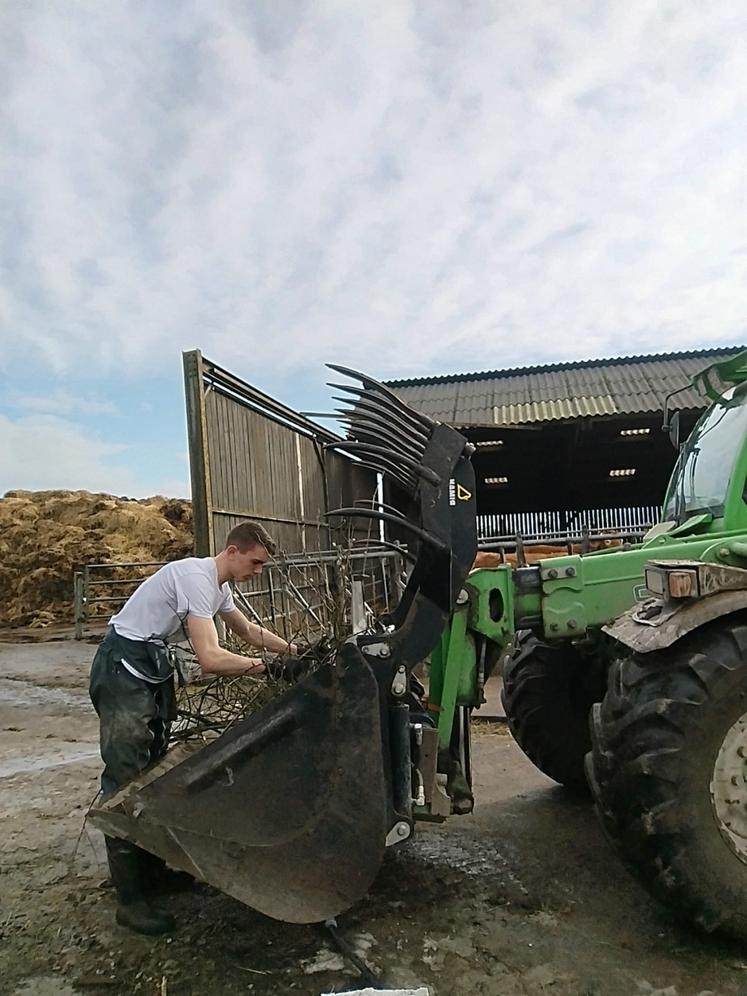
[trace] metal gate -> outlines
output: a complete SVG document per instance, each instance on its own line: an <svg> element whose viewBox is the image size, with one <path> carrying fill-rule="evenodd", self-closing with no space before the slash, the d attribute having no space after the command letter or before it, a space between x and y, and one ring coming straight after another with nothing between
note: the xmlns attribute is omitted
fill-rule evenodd
<svg viewBox="0 0 747 996"><path fill-rule="evenodd" d="M374 545L360 550L316 551L273 559L257 581L233 590L237 603L251 619L291 641L297 637L308 639L333 628L336 615L341 609L345 623L351 623L352 591L339 589L358 581L366 605L377 614L391 610L398 600L404 563L399 551ZM74 574L74 604L75 638L80 640L90 631L100 632L112 614L118 612L135 589L164 563L120 563L111 564L90 564Z"/></svg>
<svg viewBox="0 0 747 996"><path fill-rule="evenodd" d="M350 507L360 500L372 501L376 492L376 475L341 453L324 450L325 443L340 441L340 437L278 402L202 356L198 349L183 354L196 557L213 555L223 548L226 535L234 525L248 518L263 524L277 542L279 550L292 554L328 550L347 536L325 518L325 513L333 508Z"/></svg>

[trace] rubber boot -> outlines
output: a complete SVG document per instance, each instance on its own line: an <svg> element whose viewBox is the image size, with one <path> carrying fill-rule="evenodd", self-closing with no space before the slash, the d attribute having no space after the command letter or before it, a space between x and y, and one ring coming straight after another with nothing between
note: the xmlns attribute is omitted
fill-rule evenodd
<svg viewBox="0 0 747 996"><path fill-rule="evenodd" d="M175 927L175 920L169 913L149 903L144 894L143 869L143 851L130 842L106 836L105 840L111 877L118 899L116 914L117 923L137 933L148 935L158 935L171 932Z"/></svg>
<svg viewBox="0 0 747 996"><path fill-rule="evenodd" d="M141 851L142 861L141 865L144 882L144 890L147 895L169 894L182 892L195 887L197 883L194 877L188 873L171 868L163 859L149 852Z"/></svg>

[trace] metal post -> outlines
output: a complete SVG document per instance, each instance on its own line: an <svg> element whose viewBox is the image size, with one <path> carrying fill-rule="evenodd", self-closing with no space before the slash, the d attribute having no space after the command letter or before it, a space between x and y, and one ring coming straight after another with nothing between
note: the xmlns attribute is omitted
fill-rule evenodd
<svg viewBox="0 0 747 996"><path fill-rule="evenodd" d="M297 471L297 479L300 508L301 534L301 542L302 550L305 554L307 548L305 519L306 517L302 459L301 455L300 436L297 432L295 435Z"/></svg>
<svg viewBox="0 0 747 996"><path fill-rule="evenodd" d="M351 626L353 635L357 635L365 632L367 627L367 618L363 588L364 581L359 580L352 580L351 617Z"/></svg>
<svg viewBox="0 0 747 996"><path fill-rule="evenodd" d="M387 612L391 610L389 587L387 576L388 561L386 556L382 555L379 559L381 568L384 602Z"/></svg>
<svg viewBox="0 0 747 996"><path fill-rule="evenodd" d="M205 403L204 380L202 357L199 350L183 352L183 361L190 465L195 555L199 557L210 556L214 551L212 503Z"/></svg>
<svg viewBox="0 0 747 996"><path fill-rule="evenodd" d="M76 640L83 640L84 631L85 611L83 593L83 577L81 571L75 571L73 581L74 605L74 620L75 630L74 635Z"/></svg>
<svg viewBox="0 0 747 996"><path fill-rule="evenodd" d="M268 571L267 575L267 579L269 599L269 603L270 617L272 621L273 630L277 631L276 609L275 600L275 587L273 583L273 574L274 568L271 567Z"/></svg>

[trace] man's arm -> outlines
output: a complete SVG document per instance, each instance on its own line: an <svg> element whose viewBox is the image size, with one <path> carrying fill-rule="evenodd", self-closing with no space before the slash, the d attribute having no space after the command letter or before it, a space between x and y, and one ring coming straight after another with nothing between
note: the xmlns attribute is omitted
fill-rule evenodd
<svg viewBox="0 0 747 996"><path fill-rule="evenodd" d="M298 649L296 644L289 642L268 630L248 620L238 608L232 610L219 613L221 617L233 632L241 639L252 646L276 654L297 654Z"/></svg>
<svg viewBox="0 0 747 996"><path fill-rule="evenodd" d="M187 615L187 626L189 637L203 673L231 676L243 674L259 674L265 670L263 663L258 659L244 657L221 648L214 620L210 618Z"/></svg>

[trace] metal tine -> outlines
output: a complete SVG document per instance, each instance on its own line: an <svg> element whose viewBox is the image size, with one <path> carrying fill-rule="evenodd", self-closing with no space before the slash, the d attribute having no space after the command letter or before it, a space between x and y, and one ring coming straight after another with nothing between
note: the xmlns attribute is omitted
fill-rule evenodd
<svg viewBox="0 0 747 996"><path fill-rule="evenodd" d="M354 403L358 404L362 399L380 409L383 414L396 418L399 424L406 426L409 432L426 442L430 436L420 422L410 417L409 410L396 406L386 397L376 395L372 392L356 387L329 382L328 386L345 391L356 399Z"/></svg>
<svg viewBox="0 0 747 996"><path fill-rule="evenodd" d="M424 451L412 445L409 441L405 441L393 431L381 420L374 421L371 416L354 419L342 410L340 410L339 420L350 424L350 432L354 435L362 431L368 434L377 436L393 445L396 449L401 450L419 461L423 459Z"/></svg>
<svg viewBox="0 0 747 996"><path fill-rule="evenodd" d="M405 455L392 450L378 442L371 443L367 441L351 439L324 444L324 448L333 450L344 449L355 454L358 449L363 453L371 454L374 461L378 460L385 461L396 468L403 474L409 473L429 480L435 483L440 483L440 478L431 468L423 466L418 462Z"/></svg>
<svg viewBox="0 0 747 996"><path fill-rule="evenodd" d="M425 453L425 442L407 430L403 430L390 419L385 412L375 415L367 411L338 408L339 417L343 418L350 424L350 431L354 433L357 426L366 427L370 430L382 428L396 448L412 454L422 460Z"/></svg>
<svg viewBox="0 0 747 996"><path fill-rule="evenodd" d="M328 382L326 385L334 389L339 389L353 395L357 398L364 398L384 409L386 413L396 415L399 419L410 427L412 431L421 436L427 441L430 436L431 427L424 426L422 422L418 420L412 410L405 406L391 402L387 396L376 396L373 392L350 385L333 382Z"/></svg>
<svg viewBox="0 0 747 996"><path fill-rule="evenodd" d="M385 460L396 466L410 470L416 477L425 480L436 486L440 485L441 479L437 472L417 460L398 452L392 451L375 436L373 442L364 439L358 440L346 440L347 448L354 452L359 451L365 453L373 453L375 457ZM327 448L344 448L342 443L325 444Z"/></svg>
<svg viewBox="0 0 747 996"><path fill-rule="evenodd" d="M379 445L385 445L393 451L401 453L418 463L422 463L422 455L401 446L386 433L379 431L378 427L361 426L359 423L355 428L351 427L348 432L348 438ZM341 417L339 421L344 422L348 420Z"/></svg>
<svg viewBox="0 0 747 996"><path fill-rule="evenodd" d="M376 499L366 499L356 499L354 503L356 505L369 505L375 508L381 508L406 520L407 516L399 509L384 502Z"/></svg>
<svg viewBox="0 0 747 996"><path fill-rule="evenodd" d="M361 412L365 413L365 417L385 425L390 432L399 438L410 447L424 453L426 442L421 436L417 436L392 413L382 409L380 405L370 403L367 399L361 398L352 410L353 419L361 418ZM333 400L347 403L347 399L334 396Z"/></svg>
<svg viewBox="0 0 747 996"><path fill-rule="evenodd" d="M340 442L325 444L325 448L340 449L349 449L352 453L354 447L358 444L368 447L375 446L374 456L366 457L373 462L384 464L401 476L411 478L414 486L417 482L417 475L414 468L421 469L421 463L408 455L391 449L388 445L382 445L382 440L378 437L365 439L349 436ZM429 468L425 468L427 474ZM380 472L383 467L379 467Z"/></svg>
<svg viewBox="0 0 747 996"><path fill-rule="evenodd" d="M428 480L434 484L440 483L440 479L434 471L423 463L423 455L412 451L408 451L397 442L392 448L392 441L381 433L378 427L370 428L358 424L352 437L353 441L359 441L365 445L372 445L384 450L384 453L377 453L376 459L387 462L391 466L396 466L402 471L403 466L411 471L415 479L420 478Z"/></svg>
<svg viewBox="0 0 747 996"><path fill-rule="evenodd" d="M351 385L338 384L330 385L346 390L346 393L354 395L357 399L355 405L363 404L382 413L393 417L401 425L414 433L425 441L430 438L431 431L423 427L422 423L415 417L413 412L405 406L396 404L387 396L368 389L362 389Z"/></svg>
<svg viewBox="0 0 747 996"><path fill-rule="evenodd" d="M371 454L367 453L361 459L361 463L365 462L378 473L382 473L391 477L398 481L407 491L414 494L417 490L418 484L417 478L405 468L390 461L378 454ZM354 441L349 445L354 446Z"/></svg>
<svg viewBox="0 0 747 996"><path fill-rule="evenodd" d="M407 530L420 538L423 542L427 543L442 553L448 553L449 547L440 537L418 526L409 519L402 520L398 517L394 516L389 513L372 509L366 509L355 507L346 507L325 512L323 516L328 517L340 516L368 518L391 522Z"/></svg>
<svg viewBox="0 0 747 996"><path fill-rule="evenodd" d="M383 474L394 481L411 495L415 493L417 486L416 482L406 480L398 474L391 471L364 459L360 459L357 466L367 468L372 470L379 474Z"/></svg>
<svg viewBox="0 0 747 996"><path fill-rule="evenodd" d="M369 433L363 428L360 435L349 437L343 441L348 448L356 445L367 448L371 452L397 465L407 468L418 476L435 474L431 469L425 466L418 460L399 450L392 448L387 441L376 434ZM336 442L324 444L328 448L343 448L343 442ZM362 438L366 435L370 438Z"/></svg>
<svg viewBox="0 0 747 996"><path fill-rule="evenodd" d="M382 437L378 432L372 432L360 427L354 438L355 441L370 445L382 446L390 451L390 453L395 453L396 457L391 458L394 462L398 462L401 458L404 463L408 461L413 465L413 472L423 477L414 467L422 468L423 466L420 456L416 454L412 455L402 450L392 450L390 441Z"/></svg>
<svg viewBox="0 0 747 996"><path fill-rule="evenodd" d="M344 375L358 380L366 387L379 392L392 401L396 406L401 408L414 418L421 422L430 432L435 424L432 420L404 404L391 389L367 375L353 369L334 364L326 364L329 368Z"/></svg>
<svg viewBox="0 0 747 996"><path fill-rule="evenodd" d="M417 490L418 482L414 477L406 476L395 468L378 458L369 458L368 462L361 459L360 466L366 466L387 477L393 480L409 494L414 496Z"/></svg>
<svg viewBox="0 0 747 996"><path fill-rule="evenodd" d="M391 449L388 455L380 454L379 458L388 459L390 463L407 468L411 471L415 478L424 478L435 484L440 483L438 475L429 468L424 466L421 461L403 453L399 453L395 457L391 456ZM365 433L361 433L358 439L354 441L366 446L382 447L383 443L385 449L389 449L388 445L376 435Z"/></svg>
<svg viewBox="0 0 747 996"><path fill-rule="evenodd" d="M409 460L418 467L422 466L422 462L418 456L407 453L403 450L397 450L392 448L391 441L382 437L380 433L376 432L368 432L364 429L360 429L356 434L349 434L347 438L353 443L357 442L369 444L375 446L383 446L391 453L401 454L405 460ZM390 458L396 463L396 458Z"/></svg>

